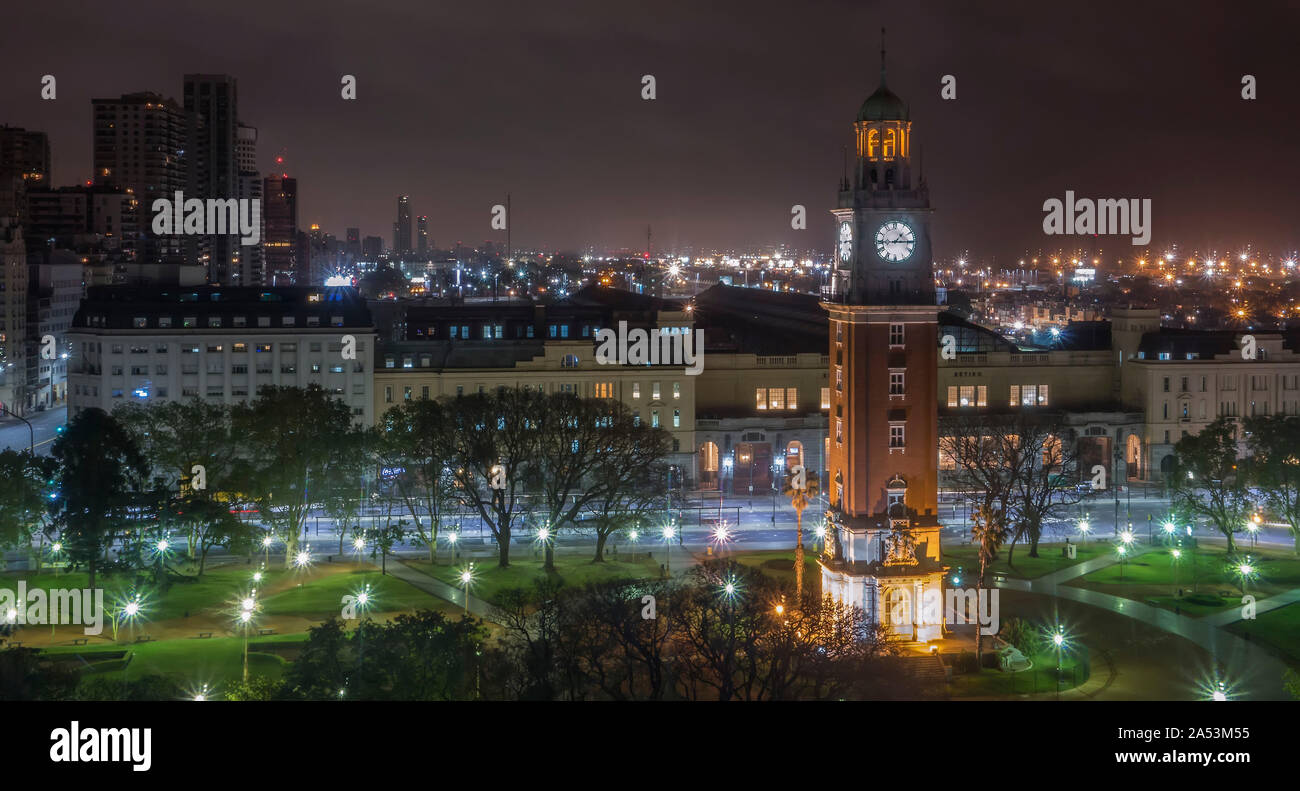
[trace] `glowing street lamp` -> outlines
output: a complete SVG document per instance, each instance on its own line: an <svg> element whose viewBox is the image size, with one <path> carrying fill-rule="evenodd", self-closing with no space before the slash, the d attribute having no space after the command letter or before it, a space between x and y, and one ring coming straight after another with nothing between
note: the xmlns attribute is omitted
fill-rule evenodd
<svg viewBox="0 0 1300 791"><path fill-rule="evenodd" d="M264 566L269 568L269 552L273 542L272 536L268 534L262 538L261 542L265 552Z"/></svg>
<svg viewBox="0 0 1300 791"><path fill-rule="evenodd" d="M459 576L459 579L464 592L464 597L465 615L469 616L468 600L469 592L474 580L473 568L474 564L471 562L468 567L462 570Z"/></svg>
<svg viewBox="0 0 1300 791"><path fill-rule="evenodd" d="M312 561L311 555L309 549L299 550L294 556L293 561L294 567L299 570L304 569L310 566Z"/></svg>
<svg viewBox="0 0 1300 791"><path fill-rule="evenodd" d="M1120 580L1123 580L1124 561L1128 552L1127 545L1121 544L1116 546L1116 551L1119 559L1120 567Z"/></svg>
<svg viewBox="0 0 1300 791"><path fill-rule="evenodd" d="M143 615L144 605L140 594L136 592L119 601L112 617L113 629L113 640L117 641L117 634L122 623L132 623Z"/></svg>
<svg viewBox="0 0 1300 791"><path fill-rule="evenodd" d="M1057 664L1056 669L1056 696L1059 701L1062 658L1062 652L1067 639L1062 627L1059 624L1051 634L1051 641L1056 651Z"/></svg>
<svg viewBox="0 0 1300 791"><path fill-rule="evenodd" d="M1244 587L1247 581L1256 575L1257 571L1248 555L1244 560L1238 563L1233 571L1238 575L1241 593L1244 595Z"/></svg>
<svg viewBox="0 0 1300 791"><path fill-rule="evenodd" d="M210 692L208 684L204 683L193 695L191 700L199 702L207 701Z"/></svg>
<svg viewBox="0 0 1300 791"><path fill-rule="evenodd" d="M1090 523L1085 519L1079 521L1077 527L1081 537L1082 543L1086 544L1088 534L1091 529Z"/></svg>
<svg viewBox="0 0 1300 791"><path fill-rule="evenodd" d="M459 537L459 530L449 530L446 534L446 540L449 546L449 551L452 555L451 559L454 563L456 556L456 548Z"/></svg>
<svg viewBox="0 0 1300 791"><path fill-rule="evenodd" d="M662 536L665 543L665 573L670 576L670 556L671 542L676 534L676 530L672 523L663 527L662 532Z"/></svg>

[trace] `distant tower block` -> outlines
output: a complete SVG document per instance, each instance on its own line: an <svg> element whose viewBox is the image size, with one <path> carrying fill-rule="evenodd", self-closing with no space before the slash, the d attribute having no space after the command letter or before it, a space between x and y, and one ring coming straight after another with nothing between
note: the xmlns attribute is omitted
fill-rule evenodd
<svg viewBox="0 0 1300 791"><path fill-rule="evenodd" d="M907 105L886 87L883 45L880 86L862 105L853 127L856 155L841 183L835 218L835 262L830 293L822 304L829 316L831 392L829 426L827 539L820 562L823 594L863 609L871 620L906 640L927 641L944 636L943 581L937 501L937 386L938 326L929 231L931 212L927 186L912 165L911 124Z"/></svg>

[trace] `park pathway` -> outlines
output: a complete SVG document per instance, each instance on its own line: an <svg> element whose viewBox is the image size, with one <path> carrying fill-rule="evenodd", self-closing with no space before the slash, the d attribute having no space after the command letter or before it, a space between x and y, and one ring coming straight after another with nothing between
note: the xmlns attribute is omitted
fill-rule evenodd
<svg viewBox="0 0 1300 791"><path fill-rule="evenodd" d="M459 588L446 583L407 565L400 558L388 566L389 574L429 594L463 607L468 596L468 608L470 613L480 618L496 621L493 617L493 607L487 602Z"/></svg>
<svg viewBox="0 0 1300 791"><path fill-rule="evenodd" d="M1196 618L1179 614L1137 601L1088 589L1064 585L1069 581L1115 563L1111 557L1098 557L1032 580L1004 578L994 582L1000 588L1057 597L1085 604L1138 620L1193 642L1227 667L1234 681L1252 697L1271 699L1287 699L1280 680L1287 665L1266 650L1219 627L1240 619L1240 608L1234 607L1230 612L1237 616L1220 624L1215 622L1228 616ZM1269 610L1300 599L1300 589L1264 601L1284 600L1271 604Z"/></svg>

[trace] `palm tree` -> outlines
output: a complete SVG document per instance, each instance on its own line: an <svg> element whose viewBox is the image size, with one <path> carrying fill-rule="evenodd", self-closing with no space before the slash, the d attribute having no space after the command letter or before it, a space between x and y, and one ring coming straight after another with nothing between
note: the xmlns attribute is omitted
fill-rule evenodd
<svg viewBox="0 0 1300 791"><path fill-rule="evenodd" d="M988 565L992 562L1007 536L1008 528L1004 519L997 510L986 503L977 508L973 517L972 536L978 545L979 573L977 580L977 594L976 607L979 608ZM976 644L977 668L982 668L982 626L976 618Z"/></svg>
<svg viewBox="0 0 1300 791"><path fill-rule="evenodd" d="M802 602L803 574L804 570L804 553L802 527L802 513L819 491L818 479L816 473L804 471L805 485L801 488L794 486L795 481L798 476L792 474L788 477L783 489L783 495L790 497L792 506L796 512L797 521L795 559L796 589L796 606Z"/></svg>

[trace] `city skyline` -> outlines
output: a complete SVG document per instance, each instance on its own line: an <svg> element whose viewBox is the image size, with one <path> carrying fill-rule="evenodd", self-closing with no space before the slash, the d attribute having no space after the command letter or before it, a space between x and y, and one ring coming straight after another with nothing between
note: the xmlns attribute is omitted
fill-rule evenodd
<svg viewBox="0 0 1300 791"><path fill-rule="evenodd" d="M467 10L408 9L350 20L345 12L312 8L258 9L252 33L239 15L214 15L198 52L180 36L143 48L167 16L142 10L93 22L58 4L39 13L72 32L93 23L102 38L75 35L16 43L12 56L24 66L0 78L10 123L50 134L54 186L91 178L91 99L151 90L180 102L184 73L229 74L240 81L240 120L258 128L258 165L263 174L280 168L303 183L299 217L338 235L355 226L366 236L390 236L394 196L410 194L413 214L429 216L428 234L440 248L506 239L491 227L491 208L512 194L511 240L515 249L643 249L649 225L655 249L830 246L829 183L842 172L848 114L879 81L880 26L888 27L889 85L921 122L916 149L945 222L934 234L937 261L969 251L1007 263L1035 247L1077 246L1123 257L1139 251L1125 238L1046 237L1041 203L1071 190L1080 196L1151 199L1153 253L1176 241L1182 249L1249 245L1281 252L1298 246L1286 218L1295 215L1296 140L1261 130L1284 129L1295 91L1282 37L1296 12L1267 9L1221 18L1222 36L1207 46L1199 13L1166 19L1155 11L1126 8L1126 31L1116 36L1103 23L1025 7L910 9L828 3L808 8L750 5L745 16L704 10L687 29L653 13L580 6L560 24L551 11L524 7L499 19ZM94 66L105 51L72 41L118 41L113 70ZM47 73L58 78L57 100L40 99L40 79ZM1247 73L1257 78L1258 99L1242 100L1240 79ZM357 100L339 97L344 74L357 77ZM807 230L790 228L794 205L808 209ZM940 99L943 75L956 77L956 100ZM642 76L655 76L656 99L642 99ZM431 67L422 56L430 41L442 54ZM265 60L271 50L301 56ZM18 30L29 11L15 11Z"/></svg>

